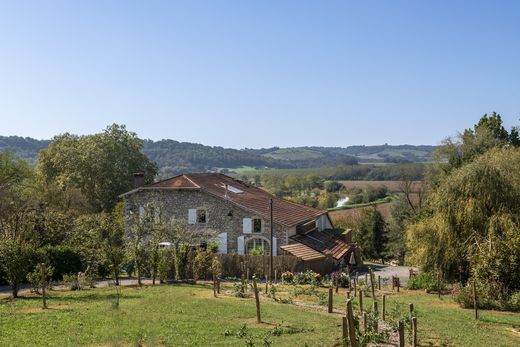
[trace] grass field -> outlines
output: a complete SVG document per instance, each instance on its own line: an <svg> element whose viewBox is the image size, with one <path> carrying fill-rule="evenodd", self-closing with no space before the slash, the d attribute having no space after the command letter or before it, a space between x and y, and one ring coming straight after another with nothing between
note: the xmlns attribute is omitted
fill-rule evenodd
<svg viewBox="0 0 520 347"><path fill-rule="evenodd" d="M42 311L40 298L32 297L11 301L4 298L0 303L0 346L74 346L80 345L99 346L245 346L249 339L256 346L262 346L265 338L274 346L339 346L341 330L340 314L327 314L324 306L320 306L317 296L307 295L294 296L294 286L279 285L277 296L287 298L291 295L294 304L277 303L266 297L262 297L262 319L265 323L257 324L255 320L255 307L253 298L242 299L229 296L213 297L210 286L163 285L154 287L124 288L119 309L112 308L114 289L96 289L78 292L52 292L49 302L50 309ZM403 290L400 294L387 292L387 307L388 317L398 306L405 315L408 303L414 303L417 311L420 346L520 346L520 332L514 331L520 327L520 314L490 311L481 311L481 320L475 322L472 310L465 310L458 307L448 295L439 300L436 296L421 292ZM340 294L334 297L334 306L342 312L345 306L345 290L340 288ZM365 307L372 307L371 299L366 297L364 301ZM222 290L229 292L231 284L225 283ZM353 310L358 311L358 304L355 298ZM320 293L326 293L326 288L319 288Z"/></svg>
<svg viewBox="0 0 520 347"><path fill-rule="evenodd" d="M29 298L0 303L0 346L75 346L79 345L116 346L245 346L247 337L237 338L236 334L245 323L255 345L262 346L264 335L276 346L304 346L303 340L310 346L333 346L340 336L340 318L320 311L266 301L263 305L263 324L256 324L254 300L229 297L213 298L213 290L202 286L163 286L124 289L119 309L113 309L114 289L99 289L77 292L54 292L49 302L50 310L42 310L40 298ZM305 332L289 333L278 336L268 335L279 325L286 328L305 329ZM227 329L234 336L224 336Z"/></svg>

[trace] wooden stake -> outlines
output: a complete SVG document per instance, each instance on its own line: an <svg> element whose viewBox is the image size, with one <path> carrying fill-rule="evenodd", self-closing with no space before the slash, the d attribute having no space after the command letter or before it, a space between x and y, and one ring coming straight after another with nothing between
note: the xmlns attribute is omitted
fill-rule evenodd
<svg viewBox="0 0 520 347"><path fill-rule="evenodd" d="M255 297L256 309L257 323L261 323L261 319L260 306L259 296L256 279L256 276L253 276L253 284Z"/></svg>
<svg viewBox="0 0 520 347"><path fill-rule="evenodd" d="M365 336L367 333L367 323L368 319L366 311L365 313L364 311L362 316L363 318L363 332Z"/></svg>
<svg viewBox="0 0 520 347"><path fill-rule="evenodd" d="M437 285L438 297L439 299L441 298L441 294L440 277L440 271L438 271L437 274Z"/></svg>
<svg viewBox="0 0 520 347"><path fill-rule="evenodd" d="M217 276L217 294L220 294L220 284L221 280L219 276Z"/></svg>
<svg viewBox="0 0 520 347"><path fill-rule="evenodd" d="M412 317L412 347L417 347L417 319L416 317Z"/></svg>
<svg viewBox="0 0 520 347"><path fill-rule="evenodd" d="M378 275L378 290L381 290L381 277L382 276Z"/></svg>
<svg viewBox="0 0 520 347"><path fill-rule="evenodd" d="M359 294L359 308L362 313L363 310L363 293L360 289Z"/></svg>
<svg viewBox="0 0 520 347"><path fill-rule="evenodd" d="M340 277L336 276L335 283L335 291L337 295L339 288L339 278Z"/></svg>
<svg viewBox="0 0 520 347"><path fill-rule="evenodd" d="M409 303L409 309L410 317L413 317L414 315L414 307L413 303Z"/></svg>
<svg viewBox="0 0 520 347"><path fill-rule="evenodd" d="M375 285L374 281L375 277L372 271L372 269L370 269L370 279L371 287L372 299L375 300Z"/></svg>
<svg viewBox="0 0 520 347"><path fill-rule="evenodd" d="M365 273L365 285L369 286L368 285L368 273Z"/></svg>
<svg viewBox="0 0 520 347"><path fill-rule="evenodd" d="M42 287L42 295L43 305L43 309L47 309L48 308L47 303L46 296L47 276L47 272L46 265L45 263L41 263L41 267Z"/></svg>
<svg viewBox="0 0 520 347"><path fill-rule="evenodd" d="M373 312L376 317L378 314L378 302L374 300L373 303Z"/></svg>
<svg viewBox="0 0 520 347"><path fill-rule="evenodd" d="M348 299L350 300L347 300L347 312L348 330L350 345L350 346L355 347L359 346L358 345L356 339L355 325L353 312L352 305L352 299Z"/></svg>
<svg viewBox="0 0 520 347"><path fill-rule="evenodd" d="M476 281L474 277L473 280L473 299L474 307L475 319L477 320L479 319L478 310L478 303L476 287Z"/></svg>
<svg viewBox="0 0 520 347"><path fill-rule="evenodd" d="M392 291L394 291L395 285L395 278L396 277L392 276Z"/></svg>
<svg viewBox="0 0 520 347"><path fill-rule="evenodd" d="M354 297L358 296L357 295L357 289L356 278L354 278Z"/></svg>
<svg viewBox="0 0 520 347"><path fill-rule="evenodd" d="M331 287L329 287L328 294L328 313L332 313L333 311L333 288Z"/></svg>
<svg viewBox="0 0 520 347"><path fill-rule="evenodd" d="M401 291L400 290L400 278L398 277L396 277L397 281L397 292Z"/></svg>
<svg viewBox="0 0 520 347"><path fill-rule="evenodd" d="M216 299L217 295L217 282L215 274L213 274L213 288L214 296Z"/></svg>
<svg viewBox="0 0 520 347"><path fill-rule="evenodd" d="M404 347L405 345L404 328L404 323L401 319L398 324L399 340L399 347Z"/></svg>
<svg viewBox="0 0 520 347"><path fill-rule="evenodd" d="M343 340L346 340L348 337L348 325L347 318L348 317L344 316L342 318L342 336Z"/></svg>
<svg viewBox="0 0 520 347"><path fill-rule="evenodd" d="M386 307L386 296L384 293L382 296L382 321L385 321Z"/></svg>

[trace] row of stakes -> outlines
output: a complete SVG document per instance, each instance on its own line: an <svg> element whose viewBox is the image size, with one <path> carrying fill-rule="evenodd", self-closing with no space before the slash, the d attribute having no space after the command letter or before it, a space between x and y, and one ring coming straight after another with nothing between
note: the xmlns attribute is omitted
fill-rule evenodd
<svg viewBox="0 0 520 347"><path fill-rule="evenodd" d="M355 328L355 319L352 307L351 289L346 292L346 314L342 318L342 325L343 339L348 339L351 346L355 347L359 345L356 339ZM349 280L350 287L354 289L354 297L359 297L359 308L362 318L363 331L366 335L367 329L367 323L368 319L367 314L363 309L363 292L357 290L357 276ZM417 319L414 313L414 306L410 302L409 309L411 318L412 344L413 347L417 347ZM252 281L255 298L257 322L261 323L261 317L259 293L256 276L252 276ZM375 299L375 290L374 275L370 269L370 278L373 303L373 313L378 314L378 303ZM401 319L398 324L399 342L400 347L405 347L404 323ZM220 276L213 275L213 282L214 296L220 293ZM328 312L333 313L333 288L330 287L328 293ZM383 293L382 300L381 320L385 322L386 308L386 297ZM392 276L392 290L397 288L398 293L400 288L400 278ZM335 290L337 294L339 290L339 282L336 277L335 286ZM378 275L378 290L381 290L381 279ZM242 275L242 282L247 284L247 277ZM368 282L368 273L365 277L366 284ZM266 281L266 293L267 291L268 281Z"/></svg>

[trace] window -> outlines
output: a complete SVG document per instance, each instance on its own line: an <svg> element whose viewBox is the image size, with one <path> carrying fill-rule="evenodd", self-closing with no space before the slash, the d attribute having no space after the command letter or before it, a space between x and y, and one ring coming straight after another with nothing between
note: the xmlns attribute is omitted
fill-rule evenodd
<svg viewBox="0 0 520 347"><path fill-rule="evenodd" d="M262 220L259 218L254 218L253 221L253 232L256 233L261 233L263 231L262 228Z"/></svg>
<svg viewBox="0 0 520 347"><path fill-rule="evenodd" d="M194 224L201 223L203 224L207 222L207 217L206 210L200 209L189 209L188 212L188 224Z"/></svg>
<svg viewBox="0 0 520 347"><path fill-rule="evenodd" d="M246 247L247 254L265 255L269 255L270 254L270 250L269 243L268 241L261 238L255 237L254 238L250 238L247 242Z"/></svg>
<svg viewBox="0 0 520 347"><path fill-rule="evenodd" d="M197 210L197 223L206 223L206 211L204 210Z"/></svg>

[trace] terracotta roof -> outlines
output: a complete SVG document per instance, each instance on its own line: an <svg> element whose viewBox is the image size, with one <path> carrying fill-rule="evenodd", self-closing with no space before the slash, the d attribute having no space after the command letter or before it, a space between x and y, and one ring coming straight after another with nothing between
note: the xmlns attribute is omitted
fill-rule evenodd
<svg viewBox="0 0 520 347"><path fill-rule="evenodd" d="M291 237L290 239L297 242L305 245L323 254L327 255L331 255L334 259L339 260L347 253L351 246L347 243L340 239L334 237L327 233L323 231L314 230L306 234L298 234Z"/></svg>
<svg viewBox="0 0 520 347"><path fill-rule="evenodd" d="M204 191L217 197L228 201L267 219L269 218L269 200L273 198L273 218L276 223L290 227L312 220L321 215L327 214L324 211L298 204L276 197L261 189L250 185L220 173L191 173L177 176L136 189L125 194L123 196L140 190L153 189L199 189ZM225 187L226 183L228 185L227 198Z"/></svg>
<svg viewBox="0 0 520 347"><path fill-rule="evenodd" d="M303 244L299 243L293 243L295 244L290 244L279 247L285 251L292 255L302 259L304 261L310 261L321 260L326 258L326 256Z"/></svg>

